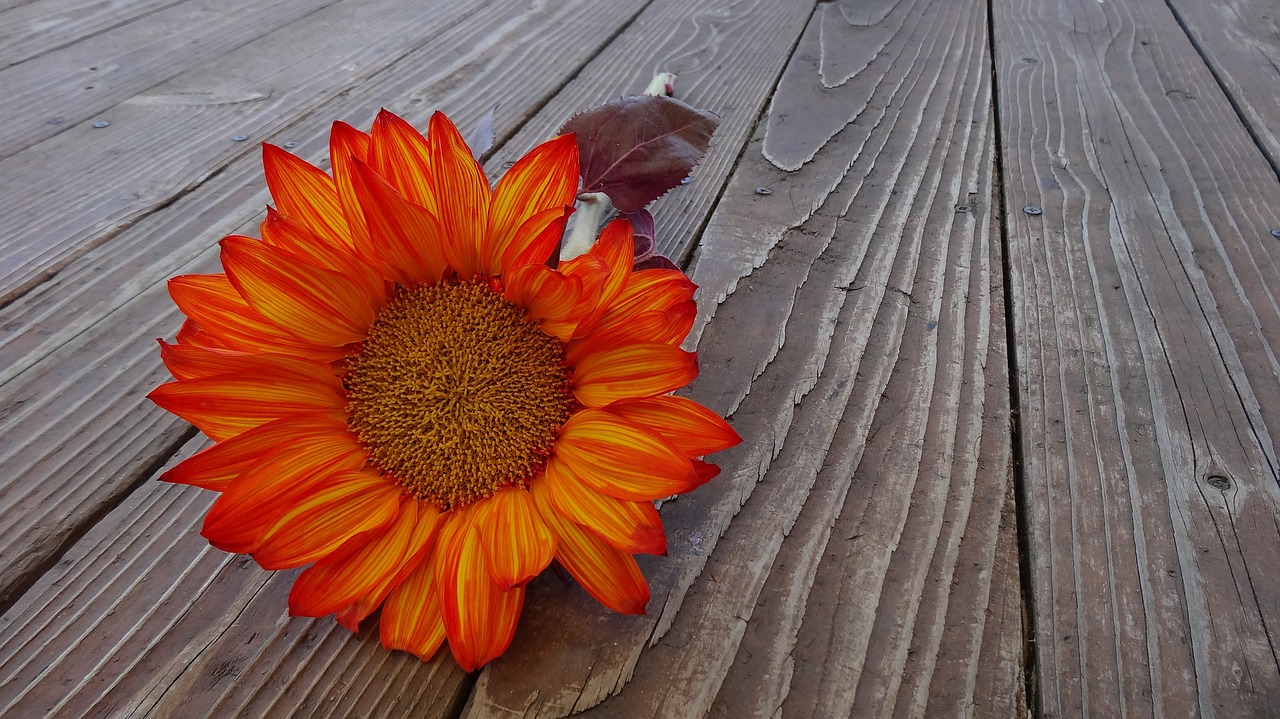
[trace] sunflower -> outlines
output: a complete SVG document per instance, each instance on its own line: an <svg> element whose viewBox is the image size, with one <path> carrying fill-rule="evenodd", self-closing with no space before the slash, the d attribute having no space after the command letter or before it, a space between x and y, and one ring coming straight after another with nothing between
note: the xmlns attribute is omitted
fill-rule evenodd
<svg viewBox="0 0 1280 719"><path fill-rule="evenodd" d="M588 253L561 263L554 258L578 187L578 150L573 136L560 136L534 148L492 188L450 119L436 112L425 137L400 118L383 110L367 134L339 121L331 133L332 176L270 144L263 147L266 181L275 204L260 227L262 239L231 235L220 242L223 273L174 277L168 291L186 318L173 345L161 340L161 357L174 378L148 395L157 404L194 425L215 442L164 474L163 479L219 492L201 532L219 550L250 554L267 570L303 567L288 597L291 614L318 617L332 614L351 631L379 607L382 644L430 659L446 639L457 662L470 672L501 654L512 640L528 582L555 560L596 600L619 613L643 613L650 593L633 555L666 553L665 533L652 500L692 490L719 472L697 457L737 444L739 437L719 416L689 399L670 395L697 375L696 356L678 347L694 323L693 284L677 270L632 270L633 237L626 219L611 222Z"/></svg>

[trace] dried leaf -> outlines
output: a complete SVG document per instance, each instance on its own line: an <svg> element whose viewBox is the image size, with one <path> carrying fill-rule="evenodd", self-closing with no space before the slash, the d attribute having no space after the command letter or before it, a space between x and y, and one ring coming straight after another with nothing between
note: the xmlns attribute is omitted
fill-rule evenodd
<svg viewBox="0 0 1280 719"><path fill-rule="evenodd" d="M465 140L473 155L477 160L495 144L494 118L496 109L496 105L488 110Z"/></svg>
<svg viewBox="0 0 1280 719"><path fill-rule="evenodd" d="M601 192L607 195L620 212L636 212L680 183L705 155L712 134L720 122L714 113L693 108L678 100L660 96L638 96L624 98L584 112L572 118L561 128L560 133L576 132L584 192Z"/></svg>
<svg viewBox="0 0 1280 719"><path fill-rule="evenodd" d="M641 209L632 213L624 213L631 223L634 240L634 257L636 262L644 261L656 252L656 236L654 219L648 209Z"/></svg>

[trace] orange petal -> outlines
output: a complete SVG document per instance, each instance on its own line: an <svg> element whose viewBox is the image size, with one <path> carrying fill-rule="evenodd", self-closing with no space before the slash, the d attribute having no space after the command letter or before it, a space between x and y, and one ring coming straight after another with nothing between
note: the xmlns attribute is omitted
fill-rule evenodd
<svg viewBox="0 0 1280 719"><path fill-rule="evenodd" d="M545 264L557 250L564 234L568 218L575 209L570 206L561 209L553 208L537 214L530 218L517 229L514 238L503 253L499 263L504 273L513 268L528 264Z"/></svg>
<svg viewBox="0 0 1280 719"><path fill-rule="evenodd" d="M341 382L328 365L285 355L253 354L232 350L182 345L172 345L160 340L161 358L167 369L179 380L199 379L237 373L256 375L266 373L279 374L329 385L338 391L342 390Z"/></svg>
<svg viewBox="0 0 1280 719"><path fill-rule="evenodd" d="M316 345L283 329L249 306L223 273L207 275L187 275L175 277L168 281L169 294L182 312L197 324L203 332L212 336L229 348L249 352L277 352L329 361L345 355L344 350Z"/></svg>
<svg viewBox="0 0 1280 719"><path fill-rule="evenodd" d="M693 299L697 286L680 271L666 269L651 269L632 273L628 278L625 286L611 303L601 320L601 324L618 321L649 311L667 309Z"/></svg>
<svg viewBox="0 0 1280 719"><path fill-rule="evenodd" d="M287 416L342 411L346 403L345 397L330 384L277 372L256 376L236 374L167 383L156 388L147 396L160 407L190 422L215 441L226 440L261 425Z"/></svg>
<svg viewBox="0 0 1280 719"><path fill-rule="evenodd" d="M404 197L426 210L434 216L438 214L438 203L431 177L430 151L426 138L407 122L384 109L379 113L372 126L369 165L386 180Z"/></svg>
<svg viewBox="0 0 1280 719"><path fill-rule="evenodd" d="M401 567L412 536L419 522L418 501L412 497L403 496L395 521L383 532L369 532L368 541L361 542L359 537L347 544L357 546L349 552L347 546L305 570L298 577L291 590L289 598L290 615L318 617L339 611L375 589L385 582Z"/></svg>
<svg viewBox="0 0 1280 719"><path fill-rule="evenodd" d="M444 245L448 240L436 219L424 209L405 200L381 177L367 165L357 162L354 167L356 175L355 189L360 202L367 210L368 230L367 253L371 261L376 261L386 276L405 286L434 283L440 280L446 266Z"/></svg>
<svg viewBox="0 0 1280 719"><path fill-rule="evenodd" d="M527 242L536 232L520 237L516 231L529 220L540 213L555 211L554 216L564 217L564 209L573 204L577 191L579 179L577 144L573 134L559 136L537 146L513 165L500 180L494 190L488 218L489 251L493 254L486 258L487 266L499 272L509 265L501 264L501 260L509 255L514 258L526 250L519 242ZM548 248L544 261L553 248Z"/></svg>
<svg viewBox="0 0 1280 719"><path fill-rule="evenodd" d="M190 346L196 346L211 349L230 349L224 342L206 330L193 320L188 317L183 323L176 335L175 340L180 344Z"/></svg>
<svg viewBox="0 0 1280 719"><path fill-rule="evenodd" d="M357 469L366 464L367 452L346 429L329 433L296 437L287 445L278 447L234 480L213 505L207 514L201 532L215 547L232 553L250 553L263 534L282 516L303 500L317 484L336 472Z"/></svg>
<svg viewBox="0 0 1280 719"><path fill-rule="evenodd" d="M333 244L268 206L266 219L260 225L263 241L268 244L304 258L316 266L336 271L357 281L373 296L381 300L385 298L384 280L377 272L356 257L351 248Z"/></svg>
<svg viewBox="0 0 1280 719"><path fill-rule="evenodd" d="M620 341L616 343L599 342L576 350L571 364L575 396L588 407L601 407L617 400L661 395L689 384L699 374L696 355L667 344Z"/></svg>
<svg viewBox="0 0 1280 719"><path fill-rule="evenodd" d="M566 518L590 530L616 548L631 554L640 553L661 555L666 553L667 544L662 522L652 502L623 500L599 493L582 482L571 472L569 463L561 462L549 464L544 477L552 507Z"/></svg>
<svg viewBox="0 0 1280 719"><path fill-rule="evenodd" d="M680 396L665 396L617 402L607 406L606 411L652 431L689 456L702 456L734 446L742 440L734 429L715 413L694 401Z"/></svg>
<svg viewBox="0 0 1280 719"><path fill-rule="evenodd" d="M230 281L250 305L265 317L293 334L318 344L337 347L363 340L380 307L380 298L370 295L367 288L347 276L302 262L299 257L247 237L230 236L220 241L222 262Z"/></svg>
<svg viewBox="0 0 1280 719"><path fill-rule="evenodd" d="M624 290L630 277L634 256L634 240L630 221L625 218L618 218L606 225L599 237L585 256L593 257L603 263L608 273L595 299L596 307L579 325L576 335L580 337L593 330L600 318L608 311L616 297ZM565 263L574 268L582 260L581 256Z"/></svg>
<svg viewBox="0 0 1280 719"><path fill-rule="evenodd" d="M408 651L424 661L431 659L438 650L446 635L439 596L435 586L434 565L433 561L423 561L388 597L380 621L381 642L387 649Z"/></svg>
<svg viewBox="0 0 1280 719"><path fill-rule="evenodd" d="M338 612L336 619L341 625L354 632L358 631L359 623L379 607L393 590L424 563L430 563L430 559L427 555L434 546L437 529L441 523L442 516L436 507L430 503L414 500L417 504L418 521L397 571L351 604Z"/></svg>
<svg viewBox="0 0 1280 719"><path fill-rule="evenodd" d="M609 345L656 343L677 346L684 340L692 326L696 316L696 305L691 299L672 308L647 311L628 317L617 317L606 322L602 320L591 334L570 344L566 349L566 359L572 366L594 348Z"/></svg>
<svg viewBox="0 0 1280 719"><path fill-rule="evenodd" d="M543 265L523 265L512 270L504 276L504 297L515 305L524 308L529 319L538 321L543 331L565 342L570 338L581 314L580 303L582 292L582 281L577 277L560 273Z"/></svg>
<svg viewBox="0 0 1280 719"><path fill-rule="evenodd" d="M688 491L702 484L689 459L669 444L640 427L604 411L587 409L574 414L560 430L553 455L548 462L548 472L553 464L564 463L570 473L598 491L620 499L639 501L652 500Z"/></svg>
<svg viewBox="0 0 1280 719"><path fill-rule="evenodd" d="M549 530L537 515L528 492L521 487L509 486L476 505L477 515L476 523L485 552L486 564L493 582L503 589L525 584L549 565L554 553L554 539Z"/></svg>
<svg viewBox="0 0 1280 719"><path fill-rule="evenodd" d="M560 517L552 505L543 484L533 486L532 491L539 512L555 534L557 543L556 558L594 599L613 610L625 614L643 614L649 599L649 588L632 555L617 549L591 532Z"/></svg>
<svg viewBox="0 0 1280 719"><path fill-rule="evenodd" d="M267 185L278 209L285 215L296 220L313 232L337 244L350 246L350 235L333 180L324 172L279 147L263 143L263 161Z"/></svg>
<svg viewBox="0 0 1280 719"><path fill-rule="evenodd" d="M453 238L446 250L455 252L448 258L451 266L465 279L477 274L497 275L501 268L488 262L495 254L485 231L490 202L491 190L482 170L453 124L443 113L437 112L431 116L427 141L430 152L431 179L435 197L441 200L434 214L438 218L446 236Z"/></svg>
<svg viewBox="0 0 1280 719"><path fill-rule="evenodd" d="M288 417L262 425L232 438L201 450L167 471L159 477L163 481L185 484L220 492L225 491L236 478L260 462L274 450L303 438L314 438L328 434L346 431L346 423L340 419L324 415L301 415Z"/></svg>
<svg viewBox="0 0 1280 719"><path fill-rule="evenodd" d="M466 510L453 510L450 520L441 528L434 557L435 584L440 597L442 613L451 651L463 671L474 671L502 653L509 645L514 634L524 596L524 587L504 591L493 582L486 567L482 542L474 524L474 517Z"/></svg>
<svg viewBox="0 0 1280 719"><path fill-rule="evenodd" d="M375 471L355 470L336 473L315 484L307 494L267 529L255 547L252 555L264 569L284 569L301 566L324 558L360 534L385 528L395 520L400 505L401 487Z"/></svg>
<svg viewBox="0 0 1280 719"><path fill-rule="evenodd" d="M330 151L331 167L340 205L351 237L351 246L358 247L366 242L368 232L365 226L364 215L356 196L352 174L352 164L357 161L362 162L367 161L370 139L368 135L341 121L335 121L332 126L330 138Z"/></svg>

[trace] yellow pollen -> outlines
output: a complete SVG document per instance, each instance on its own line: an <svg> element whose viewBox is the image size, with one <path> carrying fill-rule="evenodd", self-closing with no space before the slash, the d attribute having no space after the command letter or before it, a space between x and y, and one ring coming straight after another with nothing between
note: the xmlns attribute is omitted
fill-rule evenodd
<svg viewBox="0 0 1280 719"><path fill-rule="evenodd" d="M544 333L518 308L482 282L444 282L403 291L380 312L358 354L349 358L346 383L350 427L369 450L373 463L419 499L432 501L443 510L466 506L491 495L507 485L526 482L540 472L552 450L556 433L571 414L572 396L561 341Z"/></svg>

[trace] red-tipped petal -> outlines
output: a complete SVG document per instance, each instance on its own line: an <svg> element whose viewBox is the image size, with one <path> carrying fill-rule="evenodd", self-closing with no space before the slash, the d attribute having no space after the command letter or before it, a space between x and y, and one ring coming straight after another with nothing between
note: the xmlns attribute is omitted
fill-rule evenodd
<svg viewBox="0 0 1280 719"><path fill-rule="evenodd" d="M229 348L247 352L275 352L311 358L326 362L343 356L346 350L318 345L288 332L266 318L246 302L224 273L206 275L185 275L172 278L168 283L169 294L182 312L198 325L202 333L215 337L220 343Z"/></svg>
<svg viewBox="0 0 1280 719"><path fill-rule="evenodd" d="M667 544L662 522L652 502L623 500L597 492L571 473L569 462L548 464L544 479L552 505L562 516L590 530L616 548L625 552L661 555L666 553Z"/></svg>
<svg viewBox="0 0 1280 719"><path fill-rule="evenodd" d="M538 321L542 330L565 342L570 338L581 314L580 305L583 285L578 277L562 274L543 265L525 265L511 270L503 279L506 299L525 310L529 318Z"/></svg>
<svg viewBox="0 0 1280 719"><path fill-rule="evenodd" d="M546 488L535 485L533 495L540 513L556 535L557 543L556 558L594 599L613 610L625 614L643 614L650 596L648 586L632 555L617 549L591 532L560 517L551 504Z"/></svg>
<svg viewBox="0 0 1280 719"><path fill-rule="evenodd" d="M525 590L521 586L504 591L493 582L486 567L482 543L471 516L465 511L454 510L452 519L441 529L435 554L435 582L440 597L442 613L451 651L463 671L474 671L502 653L511 642L522 605Z"/></svg>
<svg viewBox="0 0 1280 719"><path fill-rule="evenodd" d="M283 569L296 567L323 559L360 534L385 528L394 521L399 509L401 490L398 485L379 474L358 470L336 473L319 482L289 510L268 528L253 551L255 559L265 569Z"/></svg>
<svg viewBox="0 0 1280 719"><path fill-rule="evenodd" d="M388 180L401 195L434 215L438 212L438 203L431 177L430 149L426 138L406 121L384 109L379 113L372 126L369 165L380 175Z"/></svg>
<svg viewBox="0 0 1280 719"><path fill-rule="evenodd" d="M607 411L656 433L678 449L691 457L708 454L734 446L742 440L735 430L715 413L694 401L680 396L664 396L618 402L607 406Z"/></svg>
<svg viewBox="0 0 1280 719"><path fill-rule="evenodd" d="M537 515L528 492L520 487L512 486L501 490L477 505L477 528L483 541L487 566L493 581L502 590L525 584L548 566L554 554L554 539L550 531Z"/></svg>
<svg viewBox="0 0 1280 719"><path fill-rule="evenodd" d="M358 469L366 463L367 453L349 432L341 431L308 437L298 437L263 458L234 480L213 505L207 514L201 532L215 547L233 553L251 553L267 530L281 517L296 506L321 482L337 472Z"/></svg>
<svg viewBox="0 0 1280 719"><path fill-rule="evenodd" d="M363 340L379 309L381 298L372 296L361 283L339 273L299 262L298 257L250 238L232 236L222 239L222 261L230 281L250 305L265 317L293 334L318 344L338 347Z"/></svg>
<svg viewBox="0 0 1280 719"><path fill-rule="evenodd" d="M515 237L503 253L500 263L504 273L512 268L528 264L546 264L552 255L558 248L565 231L568 218L575 210L571 206L558 210L554 208L535 215L529 219L517 229Z"/></svg>
<svg viewBox="0 0 1280 719"><path fill-rule="evenodd" d="M313 233L297 222L268 207L266 219L259 225L264 242L303 258L315 266L339 272L358 282L367 290L368 294L381 300L385 298L384 278L371 267L356 256L351 248L336 245Z"/></svg>
<svg viewBox="0 0 1280 719"><path fill-rule="evenodd" d="M574 342L567 348L566 359L570 364L576 364L579 359L596 348L613 345L644 343L656 343L677 346L684 340L692 326L696 316L696 304L690 300L671 308L644 312L632 316L599 323L593 333L587 337Z"/></svg>
<svg viewBox="0 0 1280 719"><path fill-rule="evenodd" d="M652 269L632 273L627 279L627 283L611 303L601 320L602 325L627 319L648 311L667 309L693 299L697 287L683 273L676 270Z"/></svg>
<svg viewBox="0 0 1280 719"><path fill-rule="evenodd" d="M323 415L299 415L289 417L260 426L227 440L201 450L161 475L162 481L191 485L219 492L225 491L234 480L280 447L303 438L314 438L345 431L346 425L341 419Z"/></svg>
<svg viewBox="0 0 1280 719"><path fill-rule="evenodd" d="M599 320L610 308L613 302L624 290L632 273L634 253L634 240L630 221L625 218L619 218L606 225L599 237L585 256L593 257L607 268L607 273L595 299L595 309L586 316L577 329L576 336L581 337L592 331ZM563 264L570 266L570 273L576 273L578 264L585 261L580 257Z"/></svg>
<svg viewBox="0 0 1280 719"><path fill-rule="evenodd" d="M538 145L513 165L500 180L494 190L488 217L488 228L491 256L485 259L490 268L508 266L499 264L504 257L516 257L526 249L522 244L533 238L537 233L518 234L517 230L535 216L552 210L552 217L563 218L565 208L573 204L579 180L577 143L573 135L564 135Z"/></svg>
<svg viewBox="0 0 1280 719"><path fill-rule="evenodd" d="M652 500L689 491L702 483L689 459L668 443L640 427L604 411L587 409L574 414L560 430L555 453L548 462L549 472L551 464L566 463L569 472L598 491L620 499L639 501Z"/></svg>
<svg viewBox="0 0 1280 719"><path fill-rule="evenodd" d="M442 516L436 507L432 504L415 500L418 506L418 521L397 571L351 604L337 612L336 620L343 626L354 632L358 631L359 623L375 611L395 588L405 581L407 577L424 563L432 563L428 553L434 546L437 529L442 522Z"/></svg>
<svg viewBox="0 0 1280 719"><path fill-rule="evenodd" d="M167 383L157 387L147 397L164 409L190 422L215 441L227 440L253 428L278 419L295 415L340 412L346 405L345 397L330 384L279 372L255 376L236 374Z"/></svg>
<svg viewBox="0 0 1280 719"><path fill-rule="evenodd" d="M430 213L400 196L394 188L365 164L357 162L354 166L355 176L355 189L361 204L368 210L366 214L369 229L367 246L371 261L376 261L386 276L405 286L434 283L439 281L446 267L445 244L451 241L444 233L438 221Z"/></svg>
<svg viewBox="0 0 1280 719"><path fill-rule="evenodd" d="M368 135L341 121L335 121L332 126L330 138L330 154L333 177L340 204L351 238L351 245L357 247L367 241L367 231L364 220L364 214L357 199L353 184L352 171L353 162L367 162L370 140Z"/></svg>
<svg viewBox="0 0 1280 719"><path fill-rule="evenodd" d="M279 211L298 221L314 233L324 236L337 243L350 244L350 235L333 180L324 172L279 147L263 143L263 161L267 185Z"/></svg>
<svg viewBox="0 0 1280 719"><path fill-rule="evenodd" d="M490 202L491 190L482 170L454 125L443 113L437 112L431 116L427 141L430 150L431 178L436 196L440 201L435 213L446 235L453 239L445 251L453 250L454 254L448 257L451 266L465 279L479 273L494 275L501 269L491 264L488 259L495 256L490 239L485 231Z"/></svg>
<svg viewBox="0 0 1280 719"><path fill-rule="evenodd" d="M601 407L618 400L661 395L689 384L697 376L698 370L696 355L666 344L621 341L616 343L596 342L575 352L575 361L571 363L575 396L588 407Z"/></svg>
<svg viewBox="0 0 1280 719"><path fill-rule="evenodd" d="M397 587L392 591L386 602L380 621L381 642L387 649L408 651L424 661L431 659L444 641L446 634L439 596L435 585L434 562L424 561Z"/></svg>

